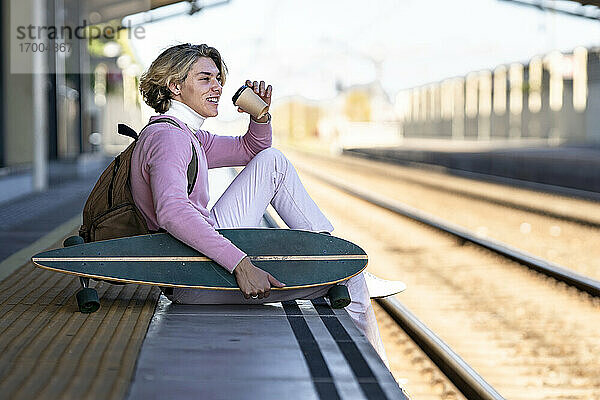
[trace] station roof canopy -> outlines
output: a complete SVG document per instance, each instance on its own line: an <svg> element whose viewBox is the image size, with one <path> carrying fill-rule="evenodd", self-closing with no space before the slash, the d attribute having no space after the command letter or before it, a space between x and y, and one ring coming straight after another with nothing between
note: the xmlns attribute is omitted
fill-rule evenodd
<svg viewBox="0 0 600 400"><path fill-rule="evenodd" d="M550 11L562 14L586 18L596 20L600 20L600 0L497 0L499 1L510 2L521 6L532 7L545 11Z"/></svg>
<svg viewBox="0 0 600 400"><path fill-rule="evenodd" d="M153 10L161 7L179 3L183 5L189 5L186 12L192 14L204 8L224 4L229 2L229 0L89 0L84 2L80 2L81 6L86 7L82 12L85 19L91 24L106 22L115 19L121 19L127 16ZM505 1L510 1L524 5L533 6L542 9L552 9L556 11L597 19L600 15L600 0L564 0L560 1L542 0L502 0ZM562 10L556 5L560 3L567 4L580 4L581 10ZM590 6L594 10L584 10L584 6Z"/></svg>
<svg viewBox="0 0 600 400"><path fill-rule="evenodd" d="M82 10L84 18L91 23L95 23L106 22L115 19L121 19L125 16L142 12L168 5L180 2L182 0L91 0L79 3L87 9Z"/></svg>
<svg viewBox="0 0 600 400"><path fill-rule="evenodd" d="M121 19L130 15L147 12L162 7L179 3L186 7L179 8L185 12L192 14L205 8L227 3L230 0L89 0L84 2L80 2L80 6L85 8L81 10L83 16L89 23L93 24L105 22L115 19ZM181 10L176 13L181 13Z"/></svg>

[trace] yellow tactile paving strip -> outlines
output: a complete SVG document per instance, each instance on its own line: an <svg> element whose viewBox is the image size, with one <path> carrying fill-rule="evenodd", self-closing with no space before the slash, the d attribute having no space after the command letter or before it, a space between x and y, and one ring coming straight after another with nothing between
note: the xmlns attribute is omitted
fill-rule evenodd
<svg viewBox="0 0 600 400"><path fill-rule="evenodd" d="M93 314L82 314L78 310L75 294L79 289L79 278L36 268L28 262L0 283L0 398L15 399L122 399L126 396L137 358L160 293L157 287L142 285L113 285L102 282L93 282L100 296L101 308ZM60 247L61 241L51 248Z"/></svg>

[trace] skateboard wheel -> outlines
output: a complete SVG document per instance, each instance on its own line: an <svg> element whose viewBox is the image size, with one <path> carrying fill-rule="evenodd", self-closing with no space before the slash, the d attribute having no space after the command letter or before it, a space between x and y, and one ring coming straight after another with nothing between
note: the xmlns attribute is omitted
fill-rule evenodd
<svg viewBox="0 0 600 400"><path fill-rule="evenodd" d="M83 313L92 313L98 310L100 306L100 304L97 291L92 288L83 288L77 292L76 296L80 312Z"/></svg>
<svg viewBox="0 0 600 400"><path fill-rule="evenodd" d="M328 290L328 295L332 308L337 309L343 308L349 305L351 301L350 295L347 287L343 285L335 285Z"/></svg>
<svg viewBox="0 0 600 400"><path fill-rule="evenodd" d="M63 241L63 247L67 247L80 244L83 244L84 242L83 238L79 236L70 236Z"/></svg>

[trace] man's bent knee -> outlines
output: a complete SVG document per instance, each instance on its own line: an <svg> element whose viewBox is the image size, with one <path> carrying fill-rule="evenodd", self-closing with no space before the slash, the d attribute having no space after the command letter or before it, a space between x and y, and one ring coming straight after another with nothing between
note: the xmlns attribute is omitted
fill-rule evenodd
<svg viewBox="0 0 600 400"><path fill-rule="evenodd" d="M281 151L275 148L271 147L268 148L263 150L258 153L255 157L255 158L264 159L272 159L285 158L285 157Z"/></svg>
<svg viewBox="0 0 600 400"><path fill-rule="evenodd" d="M273 163L275 167L283 168L285 166L290 162L281 151L275 148L270 147L270 148L265 149L260 152L254 157L253 161L259 163Z"/></svg>

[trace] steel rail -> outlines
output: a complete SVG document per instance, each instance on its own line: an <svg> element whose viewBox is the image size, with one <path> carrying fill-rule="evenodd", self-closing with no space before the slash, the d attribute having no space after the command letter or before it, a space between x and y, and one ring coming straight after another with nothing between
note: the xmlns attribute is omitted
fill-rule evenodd
<svg viewBox="0 0 600 400"><path fill-rule="evenodd" d="M395 200L385 198L350 186L339 182L312 171L304 170L303 172L344 192L385 209L412 219L457 237L465 242L470 242L499 254L531 269L574 287L595 297L600 297L600 281L576 273L564 267L540 258L501 242L476 236L463 228L426 213Z"/></svg>
<svg viewBox="0 0 600 400"><path fill-rule="evenodd" d="M446 167L410 161L395 162L388 158L350 150L345 150L346 157L351 158L416 168L427 171L432 170L439 173L443 173L481 181L516 187L553 195L560 195L592 201L600 201L600 194L596 193L596 198L591 197L595 194L591 192L544 184L525 181L485 174L456 170ZM438 183L426 182L417 178L396 175L392 177L398 181L402 181L447 194L451 193L460 196L512 209L519 210L538 215L554 218L559 220L577 224L595 229L600 229L600 220L594 220L557 211L537 207L515 201L495 197L489 195L446 186ZM340 162L346 165L351 165L349 160L334 160L329 157L305 151L295 149L293 150L305 156L329 162Z"/></svg>
<svg viewBox="0 0 600 400"><path fill-rule="evenodd" d="M343 150L343 154L358 158L377 161L384 162L394 165L400 165L418 168L425 170L432 170L458 176L511 186L515 187L524 188L540 192L600 202L600 193L586 190L573 188L551 184L542 183L520 179L458 169L446 166L420 161L404 160L385 155L364 152L358 149Z"/></svg>
<svg viewBox="0 0 600 400"><path fill-rule="evenodd" d="M496 198L490 195L475 193L465 190L454 188L450 188L439 184L426 182L420 180L415 178L403 177L397 178L409 183L430 189L445 193L452 193L464 197L480 201L526 212L553 218L589 227L596 229L600 229L600 221L593 221L589 219L554 211L536 207L509 200ZM479 177L480 180L490 181L490 179ZM502 182L506 185L511 184L508 182ZM477 179L477 176L472 176L471 178ZM368 160L365 156L364 158Z"/></svg>
<svg viewBox="0 0 600 400"><path fill-rule="evenodd" d="M462 393L467 398L471 400L503 400L504 398L442 340L425 325L394 297L376 300L407 334L426 354Z"/></svg>

